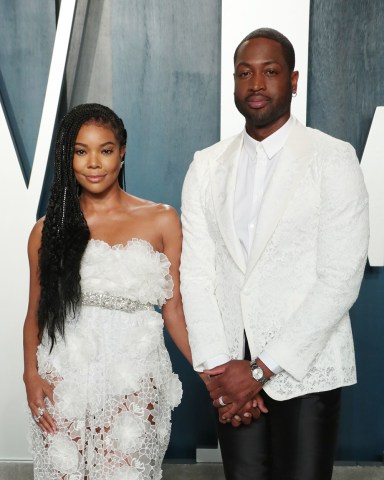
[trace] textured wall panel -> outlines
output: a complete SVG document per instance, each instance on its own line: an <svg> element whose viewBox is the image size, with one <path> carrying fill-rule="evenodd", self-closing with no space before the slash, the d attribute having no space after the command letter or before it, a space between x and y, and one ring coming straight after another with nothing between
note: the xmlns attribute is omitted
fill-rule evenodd
<svg viewBox="0 0 384 480"><path fill-rule="evenodd" d="M113 34L111 27L112 2L101 0L78 0L75 21L72 34L72 38L67 65L67 101L68 109L81 103L90 102L97 102L103 104L111 105L112 101L112 44Z"/></svg>
<svg viewBox="0 0 384 480"><path fill-rule="evenodd" d="M220 98L220 58L221 0L177 0L116 0L109 2L100 0L79 2L68 63L67 80L67 101L69 106L84 102L95 101L109 105L124 119L128 132L126 163L127 190L131 193L179 208L182 182L194 152L219 140ZM216 435L209 397L201 381L167 337L167 342L175 368L181 376L185 394L181 405L174 413L171 443L168 452L169 457L194 458L197 445L216 446Z"/></svg>
<svg viewBox="0 0 384 480"><path fill-rule="evenodd" d="M310 27L308 89L308 124L354 144L360 159L365 144L376 106L384 104L384 58L383 54L384 36L384 2L380 0L311 0Z"/></svg>
<svg viewBox="0 0 384 480"><path fill-rule="evenodd" d="M56 27L55 1L36 0L29 3L22 0L0 0L0 90L7 117L11 127L25 179L28 182L34 155L48 75Z"/></svg>
<svg viewBox="0 0 384 480"><path fill-rule="evenodd" d="M114 37L112 51L113 59L113 103L127 121L129 139L127 153L127 185L129 190L139 195L149 196L156 200L179 206L181 181L192 158L193 152L217 141L219 132L220 38L220 1L160 0L119 0L114 2L114 8L112 17Z"/></svg>
<svg viewBox="0 0 384 480"><path fill-rule="evenodd" d="M353 144L360 159L364 148L376 106L384 104L384 58L383 54L384 36L384 2L380 0L312 0L310 18L310 35L308 101L308 124ZM351 388L345 389L338 457L344 460L381 460L384 447L384 413L382 407L384 403L384 365L382 351L384 332L384 269L367 267L359 298L351 313L358 366L358 385Z"/></svg>

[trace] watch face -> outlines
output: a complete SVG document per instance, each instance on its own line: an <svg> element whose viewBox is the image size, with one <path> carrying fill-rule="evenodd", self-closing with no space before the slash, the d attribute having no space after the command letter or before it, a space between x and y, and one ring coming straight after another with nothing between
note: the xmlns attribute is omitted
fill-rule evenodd
<svg viewBox="0 0 384 480"><path fill-rule="evenodd" d="M263 369L262 371L261 367L258 366L253 369L252 374L254 379L259 380L264 377Z"/></svg>

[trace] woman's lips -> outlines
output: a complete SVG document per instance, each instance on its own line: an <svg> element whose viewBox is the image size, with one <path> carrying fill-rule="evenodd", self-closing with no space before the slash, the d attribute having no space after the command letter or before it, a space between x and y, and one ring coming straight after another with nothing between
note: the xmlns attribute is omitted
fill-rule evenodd
<svg viewBox="0 0 384 480"><path fill-rule="evenodd" d="M92 183L97 183L103 180L105 176L103 175L100 175L96 176L85 176L88 181Z"/></svg>

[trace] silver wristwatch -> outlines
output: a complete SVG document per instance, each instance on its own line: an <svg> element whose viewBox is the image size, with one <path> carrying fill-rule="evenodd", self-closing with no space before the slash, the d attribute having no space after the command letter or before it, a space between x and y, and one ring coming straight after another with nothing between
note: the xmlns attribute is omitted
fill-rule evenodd
<svg viewBox="0 0 384 480"><path fill-rule="evenodd" d="M253 378L264 386L269 380L269 378L265 377L263 371L261 367L257 365L256 361L251 361L253 362L250 362L251 373Z"/></svg>

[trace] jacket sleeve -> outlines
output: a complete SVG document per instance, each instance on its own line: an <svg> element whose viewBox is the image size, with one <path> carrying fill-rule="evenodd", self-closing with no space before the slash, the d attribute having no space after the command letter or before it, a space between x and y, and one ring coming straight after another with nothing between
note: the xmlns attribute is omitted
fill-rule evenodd
<svg viewBox="0 0 384 480"><path fill-rule="evenodd" d="M215 284L216 280L215 265L215 243L210 233L209 222L206 212L207 208L205 203L209 194L207 181L209 173L206 158L199 158L201 153L197 152L187 174L183 185L181 215L183 230L183 241L180 272L181 276L181 290L194 368L198 371L203 371L203 362L211 358L224 354L230 356L220 312L215 296Z"/></svg>
<svg viewBox="0 0 384 480"><path fill-rule="evenodd" d="M265 350L278 364L298 381L303 379L332 334L338 327L340 320L347 315L358 295L366 263L369 234L368 215L368 197L359 164L353 148L348 144L340 142L333 153L325 157L320 170L320 218L317 239L317 249L316 280L302 302L273 339L266 345Z"/></svg>

